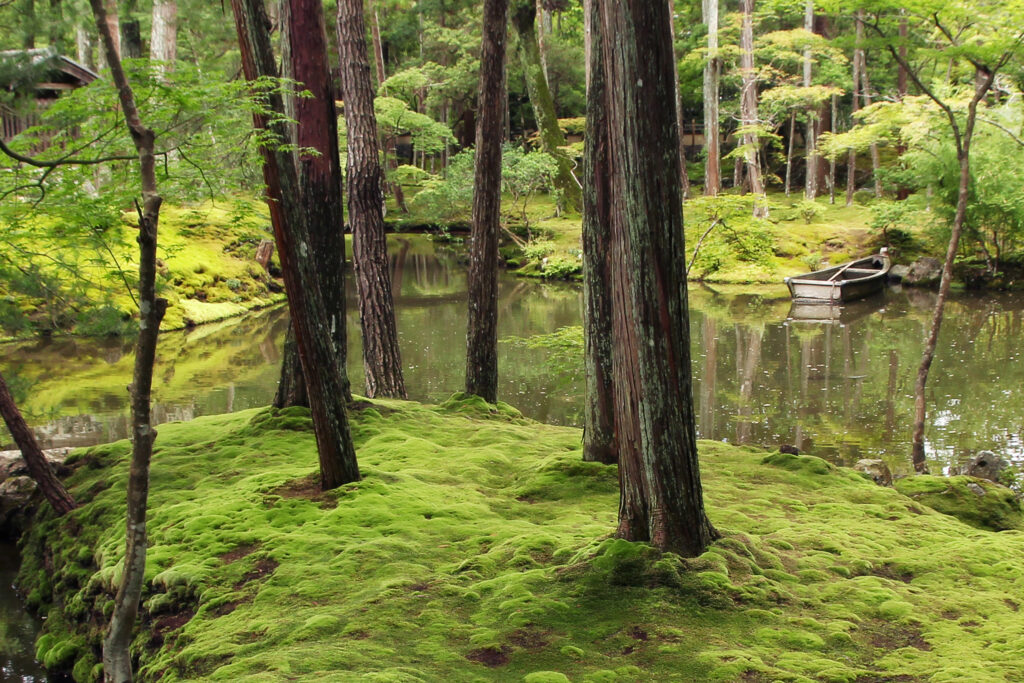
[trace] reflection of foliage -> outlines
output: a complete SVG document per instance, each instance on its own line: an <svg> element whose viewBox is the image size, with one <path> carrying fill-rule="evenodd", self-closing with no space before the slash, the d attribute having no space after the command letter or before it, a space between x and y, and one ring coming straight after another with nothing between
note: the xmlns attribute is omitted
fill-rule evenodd
<svg viewBox="0 0 1024 683"><path fill-rule="evenodd" d="M545 368L560 386L583 381L583 328L579 326L561 327L552 333L535 335L528 337L512 337L502 340L516 347L548 351L544 363Z"/></svg>

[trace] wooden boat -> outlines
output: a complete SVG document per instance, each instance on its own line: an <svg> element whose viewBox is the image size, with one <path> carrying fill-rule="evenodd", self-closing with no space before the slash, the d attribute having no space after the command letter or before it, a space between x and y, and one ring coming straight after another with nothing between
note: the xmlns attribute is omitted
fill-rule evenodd
<svg viewBox="0 0 1024 683"><path fill-rule="evenodd" d="M889 257L884 247L879 254L821 270L784 279L795 302L844 302L859 299L879 291L885 284L888 272L891 266Z"/></svg>

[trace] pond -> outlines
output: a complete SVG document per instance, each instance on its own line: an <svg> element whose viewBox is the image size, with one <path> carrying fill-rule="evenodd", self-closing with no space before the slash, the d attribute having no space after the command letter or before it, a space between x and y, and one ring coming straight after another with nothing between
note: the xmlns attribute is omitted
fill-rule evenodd
<svg viewBox="0 0 1024 683"><path fill-rule="evenodd" d="M915 376L934 298L932 292L894 288L880 296L825 313L792 307L783 286L744 292L695 284L690 291L694 391L699 437L775 447L784 442L845 465L864 457L884 457L896 471L907 471ZM986 448L1024 462L1024 363L1020 363L1024 298L1019 295L954 295L949 301L937 355L928 384L927 455L939 469ZM128 436L127 392L133 361L130 341L70 338L0 346L0 367L45 447L91 445ZM154 382L154 419L164 422L267 405L276 387L288 312L280 308L161 336ZM437 403L463 387L467 278L460 254L420 237L396 237L390 241L399 333L407 386L412 399ZM580 324L581 290L577 285L520 280L502 272L499 289L499 396L531 418L556 424L579 425L582 419L582 364L562 351L514 342ZM354 392L362 389L361 345L353 291L349 286L349 369Z"/></svg>
<svg viewBox="0 0 1024 683"><path fill-rule="evenodd" d="M38 620L26 612L12 587L18 569L18 557L16 548L11 544L0 541L0 681L17 681L21 683L45 683L48 679L45 671L33 658L35 638L39 627Z"/></svg>
<svg viewBox="0 0 1024 683"><path fill-rule="evenodd" d="M913 405L913 383L935 296L931 292L893 289L878 297L826 312L793 308L783 286L747 291L693 285L690 294L694 391L699 437L775 447L784 442L846 466L863 457L883 457L896 472L909 472L909 442ZM1024 463L1024 366L1021 347L1024 300L1020 295L978 296L956 295L949 301L937 357L928 384L927 455L939 471L985 448ZM55 339L0 346L0 367L45 447L90 445L128 437L127 390L132 370L132 344L123 340ZM154 386L154 415L158 423L267 405L275 391L288 312L279 308L199 328L161 335ZM390 240L399 334L410 398L437 403L463 387L467 276L461 255L421 237L397 237ZM532 419L575 426L582 420L582 364L577 354L515 342L580 324L581 294L579 286L520 280L502 272L499 290L499 395ZM34 622L22 614L11 589L14 560L2 559L0 654L27 681L45 680L31 658ZM362 389L360 334L350 285L349 317L350 369L354 392ZM0 546L0 557L10 558L14 548ZM572 346L579 334L561 335Z"/></svg>

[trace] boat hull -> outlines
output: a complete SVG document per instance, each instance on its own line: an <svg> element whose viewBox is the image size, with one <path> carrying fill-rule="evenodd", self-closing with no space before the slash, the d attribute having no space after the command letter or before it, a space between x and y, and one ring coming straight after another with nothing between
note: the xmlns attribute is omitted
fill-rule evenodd
<svg viewBox="0 0 1024 683"><path fill-rule="evenodd" d="M857 300L878 292L885 286L890 264L888 256L884 253L842 265L790 278L785 280L794 301L801 302L828 302L839 303Z"/></svg>

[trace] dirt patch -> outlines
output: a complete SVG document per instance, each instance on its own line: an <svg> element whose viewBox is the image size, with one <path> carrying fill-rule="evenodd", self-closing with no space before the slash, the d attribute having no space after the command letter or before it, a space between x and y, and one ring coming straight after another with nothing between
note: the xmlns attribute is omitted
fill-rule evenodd
<svg viewBox="0 0 1024 683"><path fill-rule="evenodd" d="M907 571L902 571L889 564L886 564L879 567L875 567L871 573L876 576L905 583L910 583L914 577L913 574Z"/></svg>
<svg viewBox="0 0 1024 683"><path fill-rule="evenodd" d="M904 627L888 624L877 624L870 634L870 642L873 647L888 650L893 650L905 647L912 647L924 651L929 651L933 648L923 637L918 629L910 627Z"/></svg>
<svg viewBox="0 0 1024 683"><path fill-rule="evenodd" d="M254 581L263 579L273 573L279 565L277 561L270 558L263 558L258 560L254 567L242 577L239 581L234 584L234 589L237 590Z"/></svg>
<svg viewBox="0 0 1024 683"><path fill-rule="evenodd" d="M1019 611L1020 607L1018 603L1011 599L1007 598L1008 599L1004 599L1004 604L1006 604L1008 608L1015 612Z"/></svg>
<svg viewBox="0 0 1024 683"><path fill-rule="evenodd" d="M308 476L286 482L269 493L285 498L299 498L319 503L322 508L332 509L337 507L337 500L333 495L329 495L322 490L319 474L313 473Z"/></svg>
<svg viewBox="0 0 1024 683"><path fill-rule="evenodd" d="M643 641L647 641L649 636L646 631L636 626L630 628L628 632L629 636L636 640Z"/></svg>
<svg viewBox="0 0 1024 683"><path fill-rule="evenodd" d="M919 681L924 680L911 675L904 674L895 676L873 675L861 676L856 679L854 683L886 683L909 682Z"/></svg>
<svg viewBox="0 0 1024 683"><path fill-rule="evenodd" d="M214 616L215 618L224 616L234 611L239 606L251 602L251 597L237 600L224 603L215 607L210 610L210 614Z"/></svg>
<svg viewBox="0 0 1024 683"><path fill-rule="evenodd" d="M522 628L524 629L518 629L509 634L508 639L509 643L517 647L528 650L539 650L545 647L549 644L548 633L543 631L538 631Z"/></svg>
<svg viewBox="0 0 1024 683"><path fill-rule="evenodd" d="M149 646L155 648L159 648L164 644L167 635L180 629L194 617L195 611L190 609L177 613L165 615L155 620L152 625Z"/></svg>
<svg viewBox="0 0 1024 683"><path fill-rule="evenodd" d="M375 410L382 415L388 415L396 412L395 409L381 405L375 404L369 401L352 401L346 406L350 412L354 412L357 413L369 409Z"/></svg>
<svg viewBox="0 0 1024 683"><path fill-rule="evenodd" d="M498 648L490 647L473 650L466 655L466 659L483 664L490 668L496 668L507 664L509 660L508 653L508 647L504 647Z"/></svg>
<svg viewBox="0 0 1024 683"><path fill-rule="evenodd" d="M229 564L249 555L259 549L261 545L260 543L253 543L239 546L232 550L219 556L219 559L225 564Z"/></svg>

